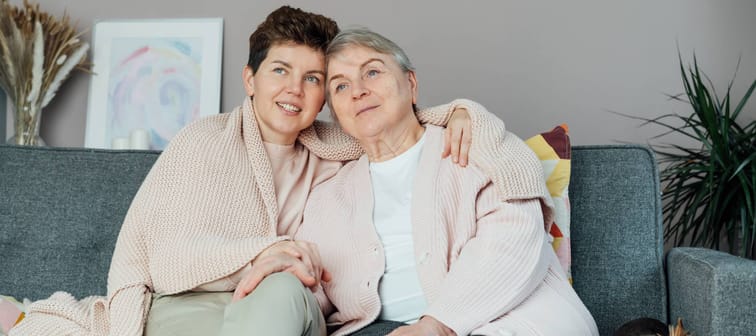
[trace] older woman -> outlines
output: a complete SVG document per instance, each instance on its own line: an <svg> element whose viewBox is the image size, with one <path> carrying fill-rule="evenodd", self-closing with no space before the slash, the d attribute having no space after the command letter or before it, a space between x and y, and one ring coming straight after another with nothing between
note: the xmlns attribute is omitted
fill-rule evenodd
<svg viewBox="0 0 756 336"><path fill-rule="evenodd" d="M417 78L405 53L391 41L365 28L341 31L327 49L327 101L345 132L357 138L367 154L343 167L336 177L316 188L310 196L296 239L317 243L325 267L333 277L316 294L329 325L335 328L337 336L354 332L376 320L398 321L411 324L392 331L391 335L599 335L594 320L568 282L546 238L543 222L552 216L541 170L523 142L509 133L504 138L501 154L508 166L501 172L509 183L495 190L491 179L477 166L462 168L439 156L444 147L442 128L421 125L413 111L417 96Z"/></svg>

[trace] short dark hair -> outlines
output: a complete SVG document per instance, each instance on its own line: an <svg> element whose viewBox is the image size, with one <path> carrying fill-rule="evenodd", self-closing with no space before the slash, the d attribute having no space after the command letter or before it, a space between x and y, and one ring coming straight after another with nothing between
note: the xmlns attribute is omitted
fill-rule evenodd
<svg viewBox="0 0 756 336"><path fill-rule="evenodd" d="M320 51L324 54L330 41L339 33L339 27L335 21L325 16L304 11L298 8L293 8L289 6L282 6L269 14L266 18L249 37L249 55L247 64L255 74L259 66L266 57L270 48L276 44L291 43L307 46Z"/></svg>

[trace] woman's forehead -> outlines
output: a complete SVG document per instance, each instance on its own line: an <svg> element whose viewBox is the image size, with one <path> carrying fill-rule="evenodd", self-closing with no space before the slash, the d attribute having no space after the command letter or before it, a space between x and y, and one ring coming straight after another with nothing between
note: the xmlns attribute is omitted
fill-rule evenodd
<svg viewBox="0 0 756 336"><path fill-rule="evenodd" d="M282 61L292 65L313 66L323 68L325 61L325 54L321 51L302 44L286 43L272 45L269 49L267 54L263 62L267 62Z"/></svg>
<svg viewBox="0 0 756 336"><path fill-rule="evenodd" d="M386 65L391 65L392 63L396 63L392 56L375 50L371 48L358 45L354 45L343 49L338 52L328 55L327 63L331 68L344 66L349 67L363 67L366 65L374 63Z"/></svg>

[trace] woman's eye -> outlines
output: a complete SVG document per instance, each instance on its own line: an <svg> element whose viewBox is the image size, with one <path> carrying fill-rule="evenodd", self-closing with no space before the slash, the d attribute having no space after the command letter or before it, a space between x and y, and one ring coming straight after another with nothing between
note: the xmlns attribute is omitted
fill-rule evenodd
<svg viewBox="0 0 756 336"><path fill-rule="evenodd" d="M320 83L320 79L316 76L306 76L305 79L305 81L317 84Z"/></svg>
<svg viewBox="0 0 756 336"><path fill-rule="evenodd" d="M374 77L378 75L379 73L379 71L375 70L369 70L369 72L368 70L366 74L367 76L368 77Z"/></svg>
<svg viewBox="0 0 756 336"><path fill-rule="evenodd" d="M345 89L346 89L347 85L345 84L339 84L334 87L334 91L339 92Z"/></svg>
<svg viewBox="0 0 756 336"><path fill-rule="evenodd" d="M273 72L279 74L283 74L285 73L285 69L281 68L277 68L273 69Z"/></svg>

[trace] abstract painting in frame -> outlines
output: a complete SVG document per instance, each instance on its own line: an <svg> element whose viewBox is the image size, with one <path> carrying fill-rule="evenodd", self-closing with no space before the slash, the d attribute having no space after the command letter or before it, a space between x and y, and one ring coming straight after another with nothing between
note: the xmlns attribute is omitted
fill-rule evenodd
<svg viewBox="0 0 756 336"><path fill-rule="evenodd" d="M93 148L110 148L116 139L126 139L136 131L149 134L149 149L162 150L180 129L200 117L220 113L220 100L223 22L221 18L202 19L107 20L97 22L94 27L93 75L89 92L85 146Z"/></svg>

